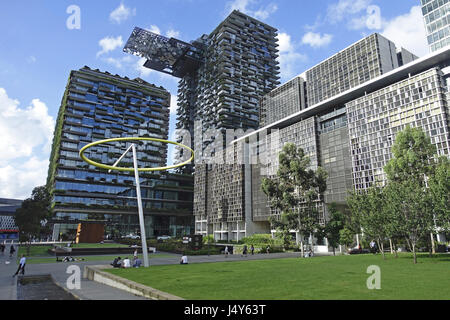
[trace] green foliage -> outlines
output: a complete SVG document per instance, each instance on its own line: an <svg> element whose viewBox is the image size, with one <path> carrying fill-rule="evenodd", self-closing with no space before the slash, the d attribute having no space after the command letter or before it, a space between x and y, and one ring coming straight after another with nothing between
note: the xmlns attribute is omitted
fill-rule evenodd
<svg viewBox="0 0 450 320"><path fill-rule="evenodd" d="M439 226L445 230L450 231L450 160L446 157L439 157L434 173L429 180L429 186L431 193L431 199L436 217L437 223Z"/></svg>
<svg viewBox="0 0 450 320"><path fill-rule="evenodd" d="M16 210L15 222L19 229L19 233L20 241L24 242L29 241L34 237L40 237L42 229L44 231L44 221L49 217L50 213L49 209L50 207L50 196L45 186L33 188L31 197L23 201L21 207Z"/></svg>
<svg viewBox="0 0 450 320"><path fill-rule="evenodd" d="M340 243L348 247L352 245L354 241L354 232L348 228L346 227L345 227L339 231L339 235Z"/></svg>
<svg viewBox="0 0 450 320"><path fill-rule="evenodd" d="M242 238L241 241L246 244L249 245L260 246L264 246L262 247L269 245L273 246L281 243L276 243L276 239L272 238L273 237L269 234L254 234L251 236Z"/></svg>
<svg viewBox="0 0 450 320"><path fill-rule="evenodd" d="M205 236L202 238L203 244L210 244L215 243L215 240L213 235L209 235Z"/></svg>
<svg viewBox="0 0 450 320"><path fill-rule="evenodd" d="M385 172L389 181L396 182L402 182L413 179L418 182L424 184L425 176L429 176L433 171L433 159L436 153L436 147L431 143L430 139L421 128L412 128L408 125L403 131L398 133L396 137L395 142L392 148L393 157L387 164L384 169Z"/></svg>
<svg viewBox="0 0 450 320"><path fill-rule="evenodd" d="M413 252L414 262L416 264L416 249L421 239L429 240L435 226L435 220L441 227L448 228L449 189L449 161L446 157L436 161L436 149L424 132L419 128L412 128L407 126L405 130L397 134L395 142L392 148L393 157L384 168L387 178L387 184L382 187L372 187L365 193L353 193L346 199L354 218L360 225L366 235L376 238L382 244L385 239L391 239L395 241L405 237Z"/></svg>
<svg viewBox="0 0 450 320"><path fill-rule="evenodd" d="M338 247L338 245L343 244L340 238L340 232L345 226L345 218L344 214L340 212L337 208L336 204L333 203L328 206L329 212L329 216L330 218L323 229L323 234L328 240L329 245L334 249Z"/></svg>
<svg viewBox="0 0 450 320"><path fill-rule="evenodd" d="M298 231L303 234L311 234L319 227L319 213L317 209L317 205L321 198L322 193L326 191L326 183L327 173L320 167L315 171L308 168L310 164L310 160L306 155L302 148L297 148L295 144L286 143L279 155L279 167L275 179L265 178L262 181L262 190L269 198L271 207L277 210L280 214L279 218L271 217L270 221L272 225L282 236L284 244L288 245L288 232L293 229Z"/></svg>

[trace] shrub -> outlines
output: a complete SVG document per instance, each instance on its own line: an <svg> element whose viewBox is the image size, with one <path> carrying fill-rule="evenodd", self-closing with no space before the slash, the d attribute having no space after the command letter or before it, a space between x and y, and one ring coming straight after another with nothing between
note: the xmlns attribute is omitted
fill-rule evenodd
<svg viewBox="0 0 450 320"><path fill-rule="evenodd" d="M272 246L276 245L280 245L281 243L278 239L274 239L270 234L255 234L251 236L243 238L242 242L248 245L261 246L265 247L264 248L268 245Z"/></svg>

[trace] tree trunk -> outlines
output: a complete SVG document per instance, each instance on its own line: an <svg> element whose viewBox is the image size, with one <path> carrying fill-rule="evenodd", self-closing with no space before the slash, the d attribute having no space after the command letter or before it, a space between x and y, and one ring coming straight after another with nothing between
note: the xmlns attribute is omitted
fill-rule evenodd
<svg viewBox="0 0 450 320"><path fill-rule="evenodd" d="M395 258L398 258L398 254L397 249L395 242L393 242L394 250Z"/></svg>
<svg viewBox="0 0 450 320"><path fill-rule="evenodd" d="M390 251L392 255L394 253L393 250L394 252L393 247L392 239L389 239L390 245Z"/></svg>
<svg viewBox="0 0 450 320"><path fill-rule="evenodd" d="M335 248L333 246L333 255L335 256L336 255L335 252Z"/></svg>
<svg viewBox="0 0 450 320"><path fill-rule="evenodd" d="M303 242L303 238L300 242L301 250L301 257L304 258L304 253Z"/></svg>
<svg viewBox="0 0 450 320"><path fill-rule="evenodd" d="M432 251L431 249L432 254L435 254L436 253L435 248L435 244L434 237L433 233L430 233L431 241Z"/></svg>
<svg viewBox="0 0 450 320"><path fill-rule="evenodd" d="M414 264L417 264L417 259L415 247L415 243L412 243L413 259Z"/></svg>
<svg viewBox="0 0 450 320"><path fill-rule="evenodd" d="M409 250L410 248L411 253L413 250L413 248L408 238L405 238L406 242L406 245L407 243Z"/></svg>
<svg viewBox="0 0 450 320"><path fill-rule="evenodd" d="M386 256L384 254L384 245L382 240L380 240L381 246L380 245L381 251L381 255L383 256L383 260L386 260Z"/></svg>

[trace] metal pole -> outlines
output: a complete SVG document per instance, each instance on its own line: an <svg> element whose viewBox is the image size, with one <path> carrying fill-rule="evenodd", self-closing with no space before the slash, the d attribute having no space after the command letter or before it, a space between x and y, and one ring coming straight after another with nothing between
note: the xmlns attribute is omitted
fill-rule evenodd
<svg viewBox="0 0 450 320"><path fill-rule="evenodd" d="M139 217L140 225L141 237L144 265L145 267L149 267L148 257L148 253L146 241L146 237L144 219L141 196L139 176L138 170L136 150L135 144L132 144L133 158L135 176L136 184L137 200Z"/></svg>

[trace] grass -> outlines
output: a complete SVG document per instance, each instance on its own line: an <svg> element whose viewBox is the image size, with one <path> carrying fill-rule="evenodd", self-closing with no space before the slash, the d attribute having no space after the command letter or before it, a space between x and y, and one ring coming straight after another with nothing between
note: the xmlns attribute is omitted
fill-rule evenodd
<svg viewBox="0 0 450 320"><path fill-rule="evenodd" d="M31 245L30 248L30 253L28 256L27 251L27 246L25 245L21 245L23 246L19 246L18 255L19 257L22 253L23 254L27 255L28 257L43 256L51 256L48 252L49 249L53 249L51 245ZM76 248L117 248L130 247L127 245L110 243L102 244L97 244L82 243L78 244L75 244L71 247Z"/></svg>
<svg viewBox="0 0 450 320"><path fill-rule="evenodd" d="M102 244L98 243L94 244L86 243L78 243L80 244L75 244L71 247L76 248L118 248L129 247L129 245L120 244L114 243L106 243Z"/></svg>
<svg viewBox="0 0 450 320"><path fill-rule="evenodd" d="M93 261L106 262L111 263L116 257L120 256L124 258L128 256L132 261L133 255L129 255L118 254L114 255L92 256L72 256L79 259L82 258L86 261ZM27 264L36 264L57 263L61 263L56 261L56 257L52 256L50 257L35 257L27 258ZM160 258L164 258L173 257L173 255L156 253L157 254L149 254L149 259ZM142 259L142 254L137 256ZM60 260L64 257L59 257ZM19 261L19 259L16 260Z"/></svg>
<svg viewBox="0 0 450 320"><path fill-rule="evenodd" d="M341 300L383 300L450 299L450 255L442 254L429 258L427 254L418 254L418 264L414 265L410 254L400 254L397 259L390 255L384 261L380 255L363 255L318 257L309 259L292 258L288 259L210 263L182 265L153 266L148 269L117 269L105 271L189 300ZM371 275L367 273L367 268L373 264L381 268L381 290L368 290L366 282Z"/></svg>
<svg viewBox="0 0 450 320"><path fill-rule="evenodd" d="M19 258L22 254L23 254L27 256L27 257L38 256L46 256L51 257L51 256L48 252L48 250L52 248L52 246L30 246L30 252L28 256L27 251L27 247L25 246L19 246L18 253Z"/></svg>

